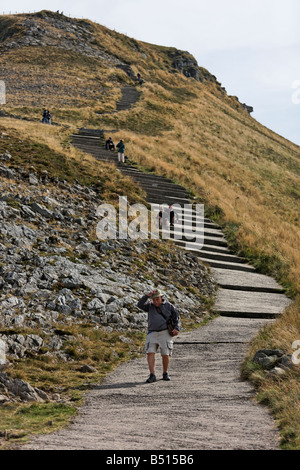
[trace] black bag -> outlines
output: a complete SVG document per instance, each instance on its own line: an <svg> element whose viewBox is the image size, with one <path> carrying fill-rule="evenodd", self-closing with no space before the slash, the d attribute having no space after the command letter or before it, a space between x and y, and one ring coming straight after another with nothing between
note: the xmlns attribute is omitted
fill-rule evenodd
<svg viewBox="0 0 300 470"><path fill-rule="evenodd" d="M172 318L169 318L167 321L167 327L169 335L173 337L174 336L175 336L173 332L175 325L175 324ZM157 311L166 319L166 318L162 311L160 307L156 307Z"/></svg>
<svg viewBox="0 0 300 470"><path fill-rule="evenodd" d="M170 336L175 336L174 332L173 334L174 326L175 326L173 320L170 318L167 322L168 332Z"/></svg>

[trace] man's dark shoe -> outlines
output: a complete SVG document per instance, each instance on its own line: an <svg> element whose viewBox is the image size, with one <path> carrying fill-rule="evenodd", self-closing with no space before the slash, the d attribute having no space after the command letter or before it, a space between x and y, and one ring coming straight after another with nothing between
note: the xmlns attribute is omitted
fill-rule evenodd
<svg viewBox="0 0 300 470"><path fill-rule="evenodd" d="M146 383L152 383L156 381L156 377L152 372L149 377L146 381Z"/></svg>
<svg viewBox="0 0 300 470"><path fill-rule="evenodd" d="M168 381L172 380L171 379L167 372L165 373L163 373L163 380Z"/></svg>

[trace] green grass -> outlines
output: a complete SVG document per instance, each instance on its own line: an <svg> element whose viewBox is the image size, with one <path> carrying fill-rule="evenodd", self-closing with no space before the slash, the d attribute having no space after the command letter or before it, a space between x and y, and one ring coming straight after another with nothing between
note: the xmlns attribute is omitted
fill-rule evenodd
<svg viewBox="0 0 300 470"><path fill-rule="evenodd" d="M88 174L87 169L74 160L68 161L65 155L54 151L46 145L27 138L22 138L14 131L7 132L7 129L1 126L0 131L4 133L5 137L0 140L0 153L4 154L7 150L13 157L12 163L7 164L17 168L21 166L25 168L34 167L39 172L47 171L51 177L63 179L73 183L75 179L87 184L93 182L96 178L93 176Z"/></svg>
<svg viewBox="0 0 300 470"><path fill-rule="evenodd" d="M10 378L19 378L45 391L48 395L59 394L62 403L52 402L36 403L32 404L10 403L0 407L0 448L10 448L18 442L23 442L33 434L51 432L64 426L76 415L78 408L83 402L85 392L94 384L99 382L121 362L140 356L144 339L144 334L138 332L122 333L123 336L127 336L130 342L119 341L120 332L107 332L100 328L96 330L93 325L87 324L73 325L66 328L65 324L57 327L55 331L65 338L62 350L69 355L71 362L65 362L57 358L45 355L48 351L43 348L42 354L37 354L22 360L9 358L12 365L9 372ZM83 373L78 370L85 363L95 368L97 372L89 373ZM18 334L25 334L20 328Z"/></svg>
<svg viewBox="0 0 300 470"><path fill-rule="evenodd" d="M15 405L8 408L4 407L0 409L1 424L0 425L0 450L12 448L27 441L29 430L31 435L42 432L46 433L55 431L66 425L76 414L78 410L76 406L70 404L44 403L37 403L26 405Z"/></svg>

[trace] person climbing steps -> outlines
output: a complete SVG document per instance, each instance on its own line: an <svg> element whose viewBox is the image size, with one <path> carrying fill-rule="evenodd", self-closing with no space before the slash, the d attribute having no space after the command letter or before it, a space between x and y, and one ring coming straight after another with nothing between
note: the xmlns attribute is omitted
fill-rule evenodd
<svg viewBox="0 0 300 470"><path fill-rule="evenodd" d="M116 147L118 150L118 162L123 163L125 163L125 158L124 154L125 150L125 145L122 139L121 139L119 143L116 146Z"/></svg>

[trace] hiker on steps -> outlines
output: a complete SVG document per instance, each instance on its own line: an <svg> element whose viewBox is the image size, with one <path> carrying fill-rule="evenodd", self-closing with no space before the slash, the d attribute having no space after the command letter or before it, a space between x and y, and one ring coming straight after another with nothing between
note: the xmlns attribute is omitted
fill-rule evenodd
<svg viewBox="0 0 300 470"><path fill-rule="evenodd" d="M51 126L51 115L49 111L45 108L43 112L42 121L42 123L50 124Z"/></svg>
<svg viewBox="0 0 300 470"><path fill-rule="evenodd" d="M111 151L115 150L115 146L113 141L112 138L113 137L108 137L110 138L106 140L106 150L110 150Z"/></svg>
<svg viewBox="0 0 300 470"><path fill-rule="evenodd" d="M143 79L142 81L141 74L139 73L137 73L137 80L141 86L143 83Z"/></svg>
<svg viewBox="0 0 300 470"><path fill-rule="evenodd" d="M179 221L178 215L171 204L169 207L160 206L160 209L158 214L159 220L159 228L163 228L165 229L169 227L174 227L174 224Z"/></svg>
<svg viewBox="0 0 300 470"><path fill-rule="evenodd" d="M178 214L175 212L173 206L171 205L173 204L169 205L170 222L170 226L173 227L174 227L174 223L177 222L178 222Z"/></svg>
<svg viewBox="0 0 300 470"><path fill-rule="evenodd" d="M145 381L148 383L156 382L155 367L155 355L159 348L162 356L163 372L163 380L169 381L168 369L173 348L173 341L168 329L168 322L171 318L173 322L171 328L173 336L177 336L179 332L179 324L180 320L179 313L172 304L163 299L161 291L157 290L154 290L143 296L138 302L137 306L144 311L148 313L148 330L145 347L147 355L147 360L150 373L149 378Z"/></svg>
<svg viewBox="0 0 300 470"><path fill-rule="evenodd" d="M159 228L161 228L165 229L169 227L169 216L166 207L160 206L160 209L158 214L159 222Z"/></svg>
<svg viewBox="0 0 300 470"><path fill-rule="evenodd" d="M120 141L116 146L118 150L118 161L122 163L125 163L125 159L124 155L125 149L125 143L124 145L123 140L120 140Z"/></svg>

